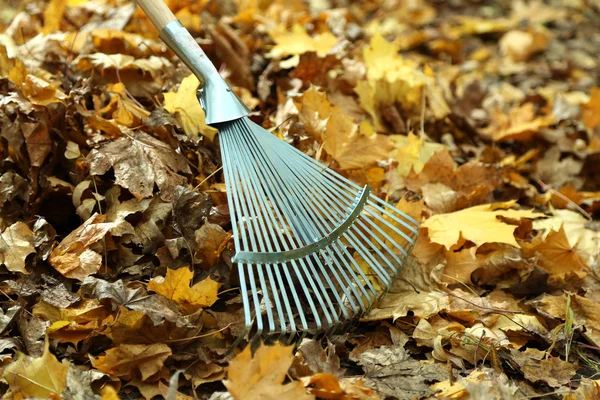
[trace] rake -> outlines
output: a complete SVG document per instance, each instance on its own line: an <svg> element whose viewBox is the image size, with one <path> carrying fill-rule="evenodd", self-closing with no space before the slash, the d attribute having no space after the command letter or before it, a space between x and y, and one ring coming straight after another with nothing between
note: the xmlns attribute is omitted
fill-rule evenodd
<svg viewBox="0 0 600 400"><path fill-rule="evenodd" d="M236 252L233 261L237 263L244 314L244 330L233 346L250 335L255 340L266 337L288 342L308 335L341 333L350 328L353 322L369 311L379 298L385 293L413 247L418 231L419 222L372 194L369 185L362 188L286 143L251 121L247 116L249 111L223 79L197 43L161 0L137 0L139 4L160 33L160 37L200 80L199 101L206 114L206 122L218 129L222 160Z"/></svg>

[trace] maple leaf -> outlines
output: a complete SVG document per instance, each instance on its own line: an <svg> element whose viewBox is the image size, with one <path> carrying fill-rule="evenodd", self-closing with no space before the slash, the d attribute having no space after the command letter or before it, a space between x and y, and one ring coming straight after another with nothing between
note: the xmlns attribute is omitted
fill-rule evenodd
<svg viewBox="0 0 600 400"><path fill-rule="evenodd" d="M293 346L284 346L278 343L273 346L261 346L255 353L254 358L249 345L237 355L235 359L229 362L228 379L223 381L229 392L235 400L315 400L314 396L307 394L301 382L292 382L284 385L283 382L294 358L292 352Z"/></svg>
<svg viewBox="0 0 600 400"><path fill-rule="evenodd" d="M363 168L376 162L387 158L392 145L388 137L371 132L368 136L359 131L356 121L338 106L332 106L325 94L319 91L312 85L303 95L302 99L298 104L300 121L304 122L306 130L314 139L322 141L323 149L337 161L342 169Z"/></svg>
<svg viewBox="0 0 600 400"><path fill-rule="evenodd" d="M0 236L0 264L4 264L9 271L30 274L25 268L25 261L28 255L35 252L34 244L34 234L26 224L22 222L17 222L4 230Z"/></svg>
<svg viewBox="0 0 600 400"><path fill-rule="evenodd" d="M153 193L155 183L161 192L161 197L167 200L171 198L175 187L186 182L185 178L177 172L190 173L189 167L184 157L177 153L167 144L158 140L144 132L138 131L130 135L118 139L91 151L87 158L90 163L90 172L94 175L104 175L110 168L114 169L117 184L127 189L138 198L150 197Z"/></svg>
<svg viewBox="0 0 600 400"><path fill-rule="evenodd" d="M37 359L19 352L17 360L4 368L3 378L8 384L13 395L19 395L23 398L58 398L67 385L67 374L70 367L69 361L65 360L61 363L57 359L49 350L49 341L45 340L43 355Z"/></svg>
<svg viewBox="0 0 600 400"><path fill-rule="evenodd" d="M104 355L94 358L90 357L93 366L98 369L111 375L121 377L131 377L136 369L141 375L141 379L145 380L158 372L163 366L166 359L170 357L172 353L170 348L166 344L160 343L147 345L127 344L122 344L115 348L107 350Z"/></svg>
<svg viewBox="0 0 600 400"><path fill-rule="evenodd" d="M272 31L270 34L276 44L267 55L272 58L279 58L291 55L300 55L307 52L316 52L318 56L323 57L327 55L333 48L337 42L337 38L332 34L327 32L311 37L302 26L296 23L292 27L291 32L281 31Z"/></svg>
<svg viewBox="0 0 600 400"><path fill-rule="evenodd" d="M115 225L114 223L104 223L105 215L94 214L79 227L66 236L61 242L52 252L49 259L49 263L59 272L66 277L75 279L84 280L86 277L95 273L99 270L102 264L102 256L98 253L90 248L93 244L103 239L105 236Z"/></svg>
<svg viewBox="0 0 600 400"><path fill-rule="evenodd" d="M377 32L371 39L369 46L363 50L363 55L368 79L358 81L355 90L359 97L361 105L371 116L378 131L384 130L383 117L381 113L382 105L392 106L396 103L401 104L407 109L413 109L420 105L421 93L428 78L421 72L417 70L415 65L405 60L399 54L399 43L386 40Z"/></svg>
<svg viewBox="0 0 600 400"><path fill-rule="evenodd" d="M534 247L535 251L540 255L539 265L550 274L551 280L564 280L569 275L573 274L580 278L584 277L588 268L584 261L579 255L574 247L570 245L564 228L562 225L558 231L553 231L546 237L545 241L538 244Z"/></svg>
<svg viewBox="0 0 600 400"><path fill-rule="evenodd" d="M394 143L395 149L390 155L398 162L397 172L403 177L408 176L412 169L415 173L420 173L426 164L436 152L444 147L443 145L426 141L421 137L409 132L408 136L398 135L393 135L391 138Z"/></svg>
<svg viewBox="0 0 600 400"><path fill-rule="evenodd" d="M178 122L188 136L196 137L202 135L213 141L218 130L205 124L205 114L196 95L200 82L193 74L183 79L176 93L171 92L163 93L165 103L164 104L165 109L176 116Z"/></svg>
<svg viewBox="0 0 600 400"><path fill-rule="evenodd" d="M217 299L217 295L220 284L214 281L209 277L201 281L190 287L194 273L189 269L185 267L174 270L168 269L165 277L157 277L152 279L148 285L148 289L152 290L172 300L178 304L184 313L189 314L194 312L201 308L211 306Z"/></svg>
<svg viewBox="0 0 600 400"><path fill-rule="evenodd" d="M516 201L507 201L509 202L480 205L451 213L434 215L421 225L428 229L429 238L434 242L445 246L448 250L459 242L460 237L475 243L477 247L485 243L504 243L519 247L513 234L517 226L508 224L502 221L498 217L517 219L526 218L533 219L543 217L544 214L526 210L510 210L516 205Z"/></svg>
<svg viewBox="0 0 600 400"><path fill-rule="evenodd" d="M335 106L327 123L326 130L323 136L323 147L339 164L342 169L359 168L369 165L386 158L392 146L387 136L375 134L369 138L357 132L357 127L355 121L340 109L342 108Z"/></svg>

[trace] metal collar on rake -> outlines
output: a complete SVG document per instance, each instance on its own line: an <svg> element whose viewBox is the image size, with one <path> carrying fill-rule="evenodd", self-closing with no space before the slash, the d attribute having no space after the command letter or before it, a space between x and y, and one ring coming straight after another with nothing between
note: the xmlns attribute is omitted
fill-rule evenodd
<svg viewBox="0 0 600 400"><path fill-rule="evenodd" d="M368 200L371 192L370 186L366 185L360 192L355 201L348 215L341 224L326 236L308 245L296 249L276 252L260 252L238 251L232 259L233 262L242 263L267 264L286 262L306 257L327 247L340 238L359 216Z"/></svg>

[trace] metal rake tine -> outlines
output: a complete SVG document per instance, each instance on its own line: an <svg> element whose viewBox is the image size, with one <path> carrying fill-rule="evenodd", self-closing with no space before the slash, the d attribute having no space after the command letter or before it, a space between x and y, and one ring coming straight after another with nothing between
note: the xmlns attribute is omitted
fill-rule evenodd
<svg viewBox="0 0 600 400"><path fill-rule="evenodd" d="M339 271L343 280L346 282L346 285L342 284L342 289L349 301L354 312L356 314L358 309L356 306L346 288L349 287L358 302L362 303L362 297L356 290L355 285L352 284L352 280L357 281L356 273L350 268L344 269L339 262L337 257L332 256L330 252L329 254L330 257L325 257L326 261L331 268L333 272ZM292 180L291 183L295 189L295 193L304 200L306 204L310 204L311 200L315 200L315 196L310 198L306 195L305 190L306 187L301 187L299 181L304 178L299 175L297 180ZM318 213L314 213L318 220L316 226L321 236L329 234L330 233L324 229L328 222ZM369 296L361 286L362 293L367 299ZM321 206L318 201L312 201L313 205ZM297 150L292 148L290 152L293 156ZM337 254L343 257L339 252L338 249L333 249ZM333 260L333 266L329 261L329 259ZM347 271L354 277L348 276ZM284 169L289 167L281 165ZM277 160L282 155L277 155ZM331 248L326 251L331 252ZM364 277L366 282L369 280ZM336 273L336 279L339 277ZM340 215L344 215L344 213L340 213ZM365 305L361 304L361 308Z"/></svg>
<svg viewBox="0 0 600 400"><path fill-rule="evenodd" d="M326 271L323 267L321 262L317 259L317 264L328 281L329 287L335 287L330 280ZM264 162L264 165L270 166L272 160L278 160L277 156L271 154L270 159L265 156L262 157L261 161ZM286 167L281 165L276 166L272 166L275 168L279 167L279 169L271 172L276 176L278 172L284 171ZM335 295L336 292L334 290L334 296L337 297L338 303L342 304L339 295ZM255 150L252 146L248 146L250 151ZM287 208L284 201L282 203L284 208ZM336 273L336 281L337 279L339 284L339 278ZM259 134L263 134L260 131ZM290 212L289 208L287 211Z"/></svg>

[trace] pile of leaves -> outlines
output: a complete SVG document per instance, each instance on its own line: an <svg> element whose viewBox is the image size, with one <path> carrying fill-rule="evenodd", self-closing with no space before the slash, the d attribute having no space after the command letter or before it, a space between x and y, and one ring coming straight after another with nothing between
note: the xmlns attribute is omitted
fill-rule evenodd
<svg viewBox="0 0 600 400"><path fill-rule="evenodd" d="M3 0L0 4L0 274L0 394L3 398L104 399L290 399L537 398L594 399L600 394L600 224L600 90L594 84L600 80L600 5L594 0L507 1L341 0L172 0L166 2L251 110L252 119L298 149L377 194L423 222L414 252L387 295L349 332L287 346L277 344L227 351L242 330L243 317L225 189L216 130L206 125L195 95L199 82L162 42L146 16L129 0Z"/></svg>

